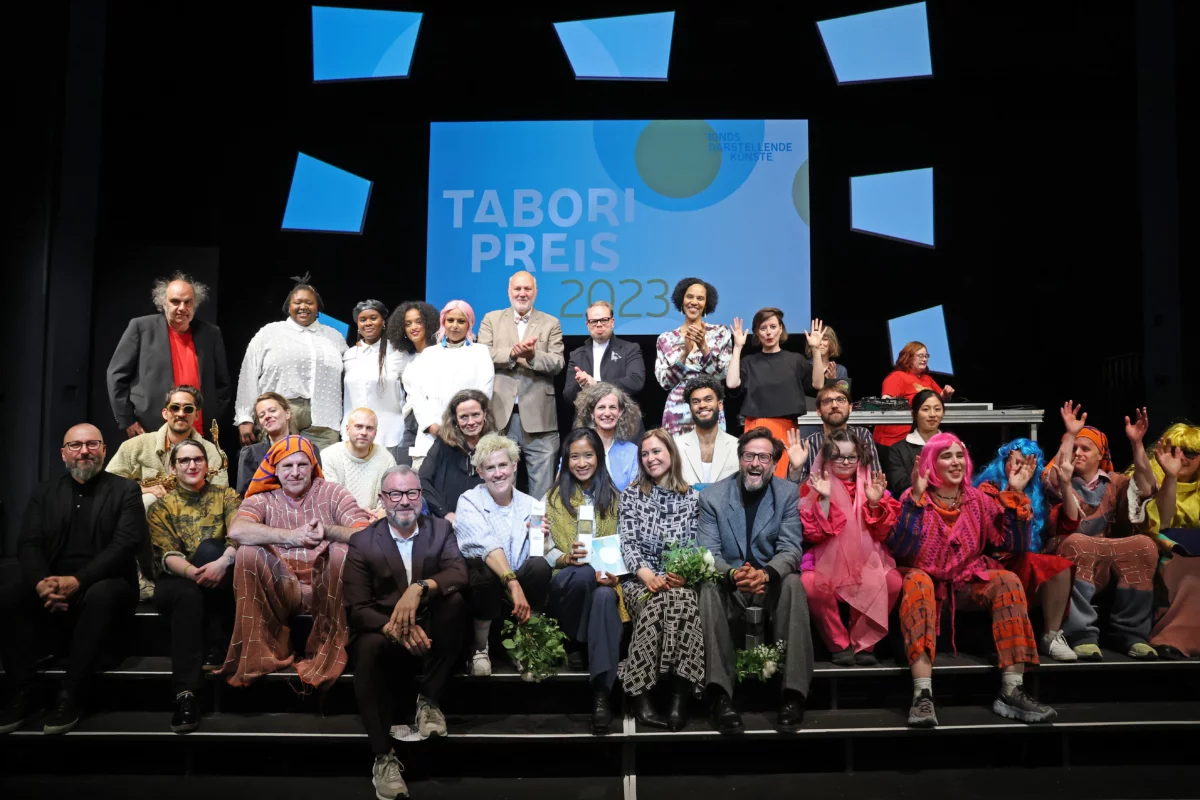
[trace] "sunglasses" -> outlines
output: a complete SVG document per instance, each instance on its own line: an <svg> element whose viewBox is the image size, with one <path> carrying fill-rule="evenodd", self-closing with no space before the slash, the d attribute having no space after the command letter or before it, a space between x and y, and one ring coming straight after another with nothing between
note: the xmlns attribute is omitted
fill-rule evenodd
<svg viewBox="0 0 1200 800"><path fill-rule="evenodd" d="M197 409L197 406L193 404L184 404L172 403L166 406L166 409L173 414L184 413L182 414L189 415L195 413Z"/></svg>

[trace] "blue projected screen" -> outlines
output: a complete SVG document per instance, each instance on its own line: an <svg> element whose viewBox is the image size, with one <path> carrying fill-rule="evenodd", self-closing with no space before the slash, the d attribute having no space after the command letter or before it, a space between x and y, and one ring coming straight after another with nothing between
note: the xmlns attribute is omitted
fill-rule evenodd
<svg viewBox="0 0 1200 800"><path fill-rule="evenodd" d="M908 342L918 341L925 345L929 355L928 370L953 376L953 369L943 307L939 305L889 320L888 325L893 362L899 358L900 352Z"/></svg>
<svg viewBox="0 0 1200 800"><path fill-rule="evenodd" d="M662 120L654 121L437 122L431 125L427 267L427 298L438 308L450 299L465 299L478 313L508 306L507 279L515 270L529 270L538 280L537 308L560 318L565 334L586 334L585 309L591 301L606 300L614 305L618 335L657 334L680 325L683 316L670 303L675 284L684 277L696 276L716 286L720 303L710 322L729 324L734 316L749 318L763 305L778 305L798 331L808 325L810 301L810 259L807 122L802 120Z"/></svg>

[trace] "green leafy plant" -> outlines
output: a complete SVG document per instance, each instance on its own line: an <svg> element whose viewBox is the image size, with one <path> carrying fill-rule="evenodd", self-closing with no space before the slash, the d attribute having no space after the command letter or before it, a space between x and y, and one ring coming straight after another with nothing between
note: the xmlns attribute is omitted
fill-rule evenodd
<svg viewBox="0 0 1200 800"><path fill-rule="evenodd" d="M740 684L748 678L765 682L780 670L784 664L786 655L786 641L780 641L772 645L759 645L751 649L744 649L736 651L736 661L737 679Z"/></svg>
<svg viewBox="0 0 1200 800"><path fill-rule="evenodd" d="M565 643L568 637L559 629L556 620L546 616L531 616L525 624L506 619L502 627L502 645L518 664L524 680L532 682L540 682L555 675L566 659Z"/></svg>
<svg viewBox="0 0 1200 800"><path fill-rule="evenodd" d="M686 546L672 545L664 550L662 558L662 572L677 575L683 579L687 588L698 588L702 583L719 581L720 575L715 569L715 558L706 548L695 546ZM643 603L653 594L647 590L640 599Z"/></svg>

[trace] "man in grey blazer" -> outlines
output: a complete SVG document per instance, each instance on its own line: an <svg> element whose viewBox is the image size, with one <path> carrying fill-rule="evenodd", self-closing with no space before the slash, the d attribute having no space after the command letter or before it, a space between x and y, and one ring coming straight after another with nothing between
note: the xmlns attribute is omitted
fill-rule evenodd
<svg viewBox="0 0 1200 800"><path fill-rule="evenodd" d="M529 475L527 493L538 499L543 498L553 484L559 440L553 378L564 366L564 348L560 320L533 308L537 292L536 279L529 273L521 270L510 277L508 290L511 307L486 313L480 326L478 344L489 347L495 368L491 410L497 430L518 443Z"/></svg>
<svg viewBox="0 0 1200 800"><path fill-rule="evenodd" d="M173 386L186 384L198 387L208 401L197 419L197 429L202 434L211 420L222 418L228 413L232 390L222 335L219 328L194 318L197 309L207 297L208 287L179 272L166 279L156 280L151 295L159 313L131 319L108 365L107 384L110 403L116 422L130 438L161 427L162 399Z"/></svg>
<svg viewBox="0 0 1200 800"><path fill-rule="evenodd" d="M738 440L739 472L708 487L700 494L698 544L713 554L721 582L703 584L700 595L700 610L704 631L708 688L712 701L711 722L723 735L742 733L743 723L731 700L736 670L734 627L741 628L746 608L765 608L773 641L787 641L782 680L782 698L776 728L783 732L795 732L803 722L805 701L813 671L813 652L806 595L799 577L802 541L802 528L798 510L799 492L797 485L772 475L784 446L763 426L746 431Z"/></svg>

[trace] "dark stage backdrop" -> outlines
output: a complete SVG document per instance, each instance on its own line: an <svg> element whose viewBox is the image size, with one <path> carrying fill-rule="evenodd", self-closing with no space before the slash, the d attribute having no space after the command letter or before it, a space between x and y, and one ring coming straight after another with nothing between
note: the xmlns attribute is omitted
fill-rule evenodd
<svg viewBox="0 0 1200 800"><path fill-rule="evenodd" d="M278 318L290 276L311 272L331 314L346 320L355 302L373 296L391 305L424 295L428 122L435 120L640 118L801 118L810 120L813 312L837 328L857 394L876 394L888 367L886 319L938 303L944 304L958 372L952 381L961 396L1002 404L1029 403L1049 410L1043 440L1051 446L1061 431L1054 408L1068 397L1086 402L1092 421L1112 432L1118 461L1129 455L1120 435L1120 417L1147 401L1141 370L1143 349L1133 5L1033 6L993 3L930 2L934 79L837 88L813 21L888 6L888 2L823 2L677 11L670 81L663 83L575 81L550 24L555 18L532 9L484 11L473 5L359 2L364 6L427 10L409 80L312 85L308 4L209 5L111 2L108 15L100 240L106 253L152 252L148 247L219 248L217 315L236 371L247 341L262 324ZM849 175L935 166L937 249L906 245L849 231ZM363 236L282 232L279 228L297 150L375 180ZM147 313L150 266L131 271L120 257L97 262L97 285L109 284L96 322ZM665 10L667 3L573 3L572 18ZM658 419L664 394L651 380L642 399L650 424ZM107 331L97 331L93 381L100 375ZM720 307L714 321L751 316L755 309ZM93 417L109 413L93 387ZM639 337L651 366L654 337ZM797 333L808 321L787 320Z"/></svg>

